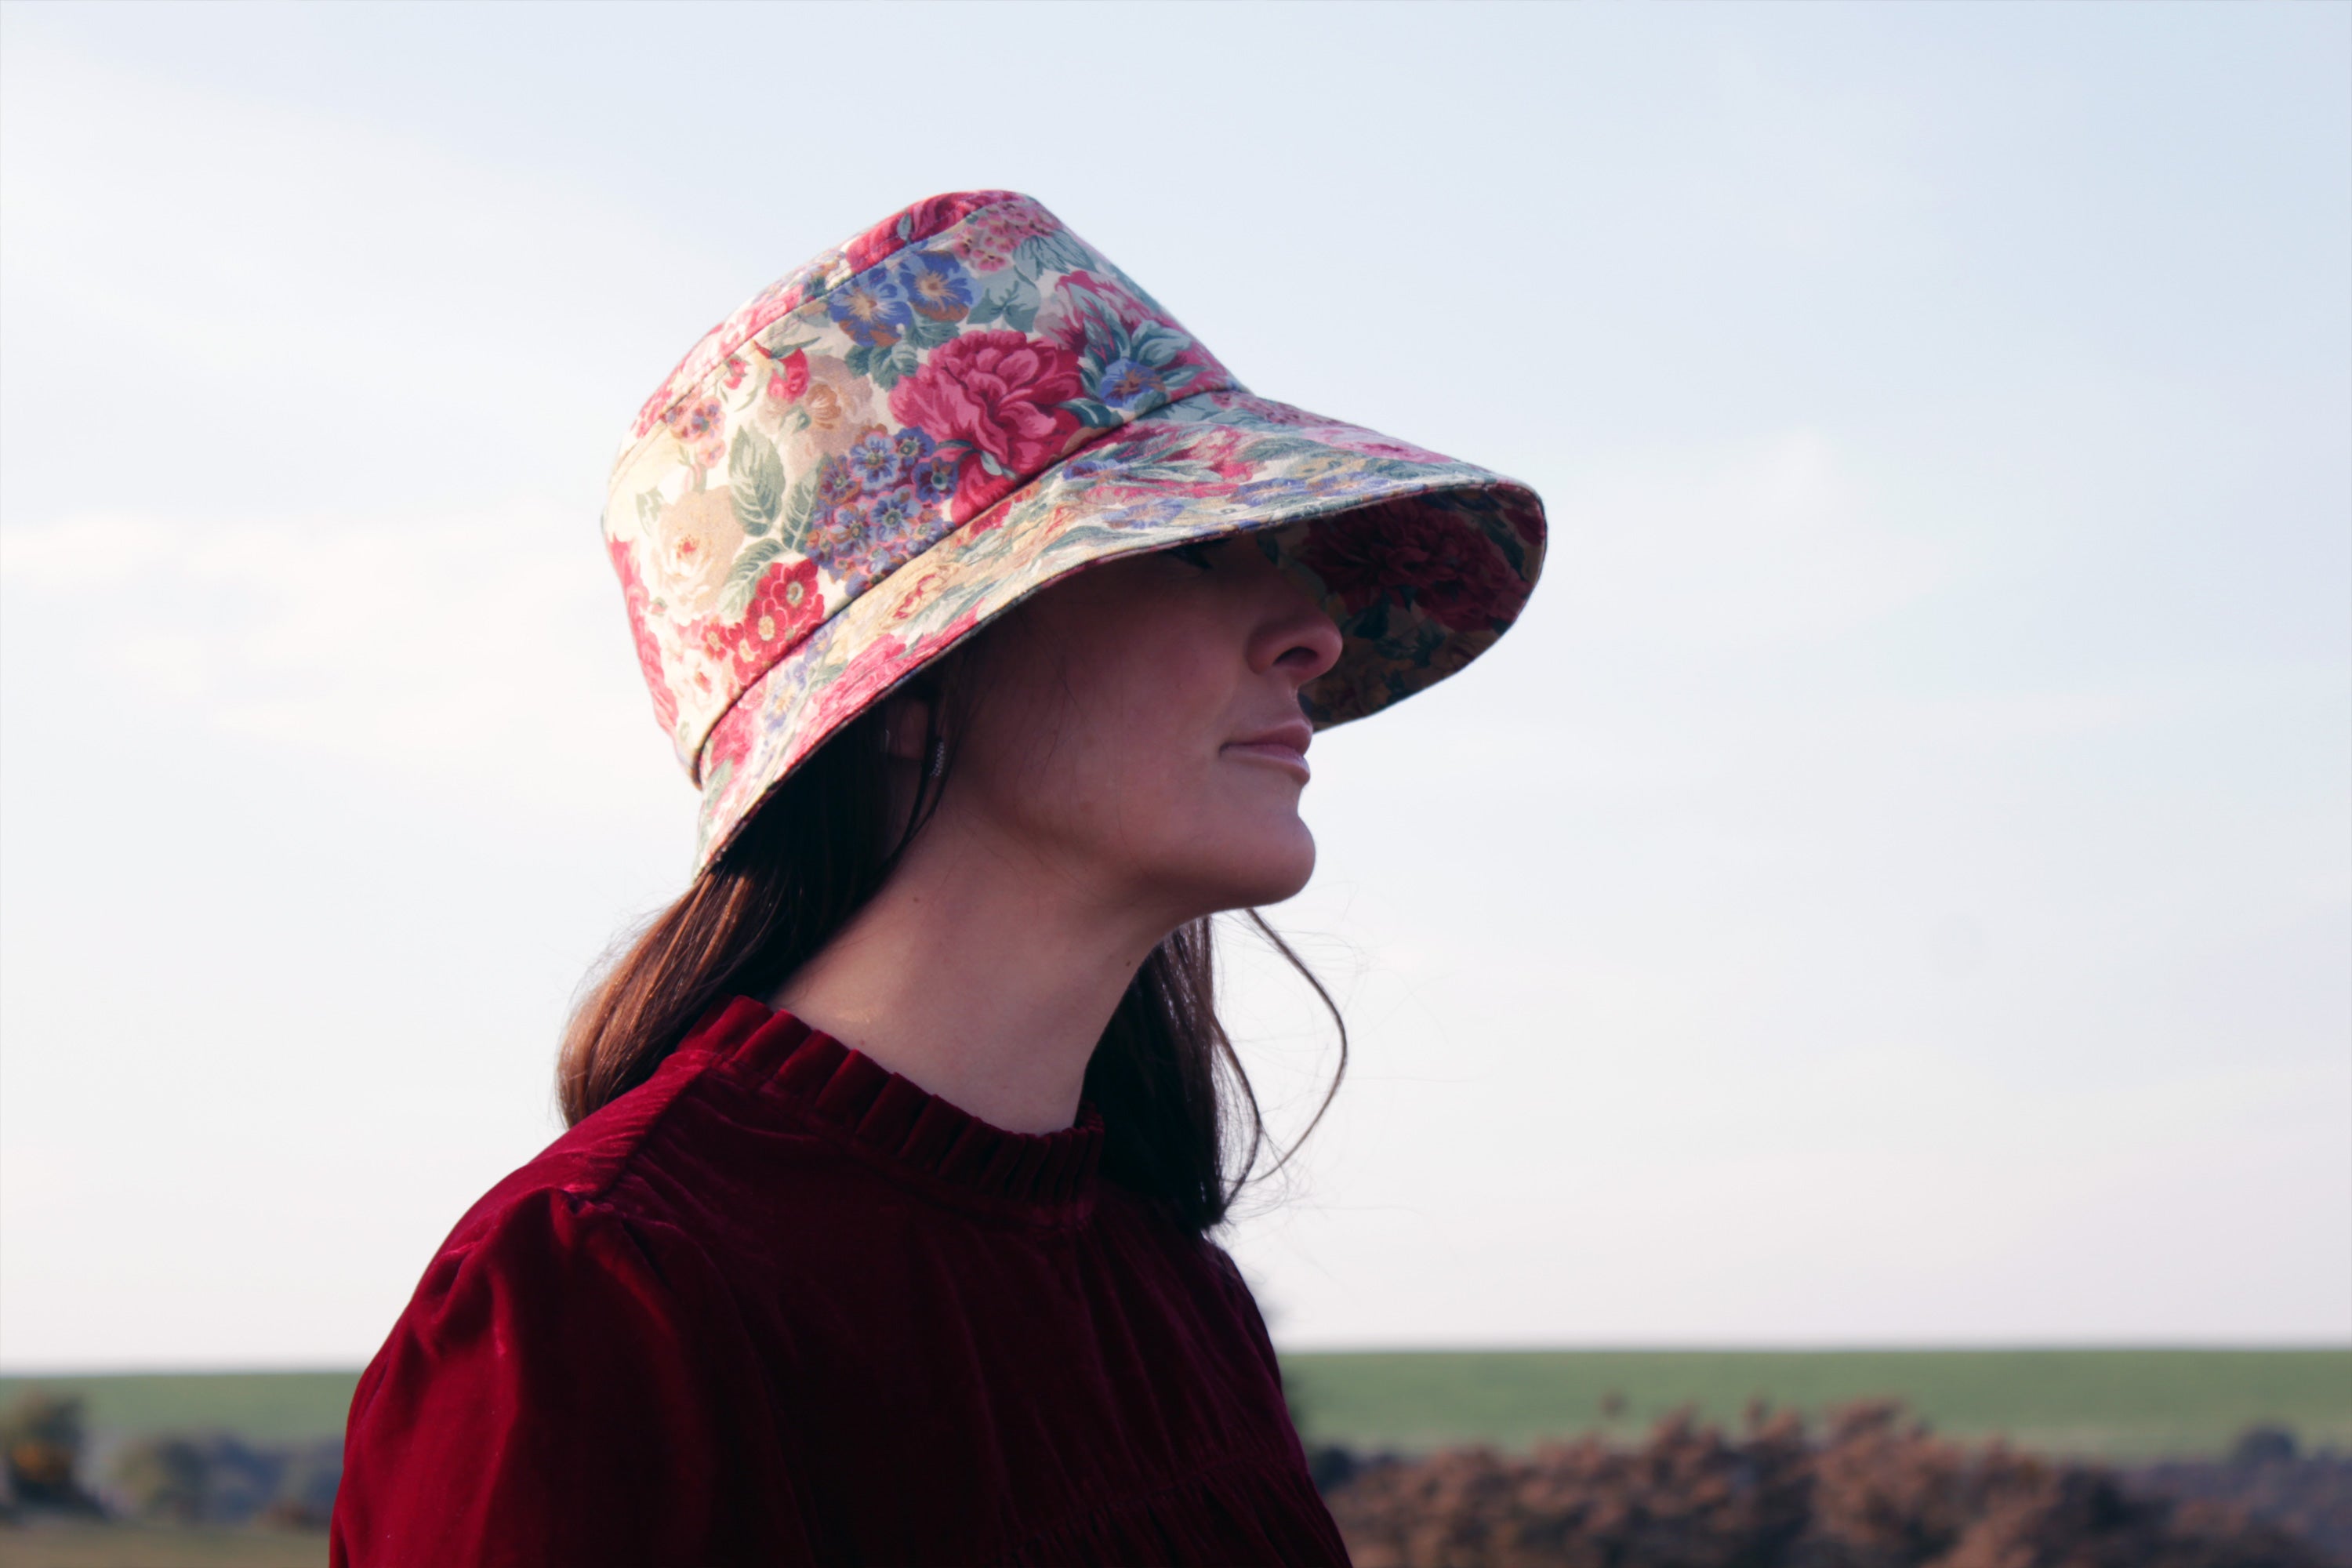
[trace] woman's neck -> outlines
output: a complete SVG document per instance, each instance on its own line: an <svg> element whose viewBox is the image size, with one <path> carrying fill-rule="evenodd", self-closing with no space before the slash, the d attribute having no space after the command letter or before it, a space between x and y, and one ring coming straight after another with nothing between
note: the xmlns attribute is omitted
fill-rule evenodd
<svg viewBox="0 0 2352 1568"><path fill-rule="evenodd" d="M1109 894L1066 868L1041 864L941 815L919 837L882 889L814 956L772 994L770 1002L976 1117L1009 1131L1046 1132L1074 1125L1090 1056L1140 964L1180 920L1150 911L1145 900Z"/></svg>

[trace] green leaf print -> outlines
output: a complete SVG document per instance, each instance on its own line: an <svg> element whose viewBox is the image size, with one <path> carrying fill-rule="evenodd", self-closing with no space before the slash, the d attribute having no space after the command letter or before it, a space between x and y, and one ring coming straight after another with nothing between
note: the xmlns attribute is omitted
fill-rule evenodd
<svg viewBox="0 0 2352 1568"><path fill-rule="evenodd" d="M960 329L956 322L936 321L917 313L912 319L908 330L906 342L918 350L926 352L950 342L959 333Z"/></svg>
<svg viewBox="0 0 2352 1568"><path fill-rule="evenodd" d="M866 373L878 389L887 392L901 379L914 373L919 364L919 357L913 343L902 341L887 351L877 348L870 357Z"/></svg>
<svg viewBox="0 0 2352 1568"><path fill-rule="evenodd" d="M775 521L783 500L785 471L774 444L748 427L739 430L729 447L729 477L734 517L746 534L756 538L767 532Z"/></svg>
<svg viewBox="0 0 2352 1568"><path fill-rule="evenodd" d="M1097 261L1107 276L1115 281L1128 293L1154 315L1165 318L1171 314L1159 301L1123 270L1107 258L1097 258Z"/></svg>
<svg viewBox="0 0 2352 1568"><path fill-rule="evenodd" d="M806 554L803 545L812 517L818 470L813 468L793 484L782 508L781 539L782 545L796 553Z"/></svg>
<svg viewBox="0 0 2352 1568"><path fill-rule="evenodd" d="M1296 456L1320 453L1329 450L1323 444L1301 437L1278 437L1251 443L1235 455L1240 460L1255 464L1261 464Z"/></svg>
<svg viewBox="0 0 2352 1568"><path fill-rule="evenodd" d="M1087 251L1064 231L1057 231L1031 237L1021 241L1014 253L1016 261L1026 269L1041 274L1048 270L1065 273L1082 269L1089 266L1090 258Z"/></svg>
<svg viewBox="0 0 2352 1568"><path fill-rule="evenodd" d="M746 609L766 568L782 553L782 545L775 539L758 539L738 555L722 587L719 606L719 619L731 622L740 617Z"/></svg>
<svg viewBox="0 0 2352 1568"><path fill-rule="evenodd" d="M823 341L820 333L796 337L793 329L798 324L795 317L788 316L780 320L763 331L757 341L772 358L782 359L793 353L815 347Z"/></svg>
<svg viewBox="0 0 2352 1568"><path fill-rule="evenodd" d="M1034 284L1014 268L1006 268L991 279L979 300L965 320L975 328L1000 322L1005 327L1026 333L1033 325L1041 302Z"/></svg>
<svg viewBox="0 0 2352 1568"><path fill-rule="evenodd" d="M1360 459L1359 471L1374 477L1408 479L1422 478L1443 467L1395 457L1373 457Z"/></svg>

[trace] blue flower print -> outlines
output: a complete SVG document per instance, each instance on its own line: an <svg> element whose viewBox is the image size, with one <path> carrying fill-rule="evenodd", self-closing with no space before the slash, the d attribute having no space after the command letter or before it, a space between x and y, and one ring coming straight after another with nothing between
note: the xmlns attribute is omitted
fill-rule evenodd
<svg viewBox="0 0 2352 1568"><path fill-rule="evenodd" d="M910 537L924 513L911 486L901 486L872 501L867 513L869 532L877 542L897 542Z"/></svg>
<svg viewBox="0 0 2352 1568"><path fill-rule="evenodd" d="M1117 358L1105 364L1097 387L1097 399L1111 408L1128 414L1141 406L1154 406L1168 400L1165 382L1158 370L1134 358Z"/></svg>
<svg viewBox="0 0 2352 1568"><path fill-rule="evenodd" d="M1061 483L1075 489L1085 489L1107 479L1118 479L1138 464L1150 461L1154 443L1150 439L1136 440L1107 440L1087 448L1063 465Z"/></svg>
<svg viewBox="0 0 2352 1568"><path fill-rule="evenodd" d="M1232 499L1242 506L1253 506L1306 496L1316 492L1318 488L1294 478L1277 477L1246 482L1235 488Z"/></svg>
<svg viewBox="0 0 2352 1568"><path fill-rule="evenodd" d="M961 467L957 457L950 453L936 453L919 467L913 473L913 487L918 496L928 505L942 505L958 492Z"/></svg>
<svg viewBox="0 0 2352 1568"><path fill-rule="evenodd" d="M821 463L815 489L815 502L821 508L830 510L856 500L862 492L863 488L854 468L836 457L828 457Z"/></svg>
<svg viewBox="0 0 2352 1568"><path fill-rule="evenodd" d="M844 539L835 549L827 565L837 574L860 586L897 569L913 552L910 532L903 527L895 531L883 531L874 513L882 510L878 506L860 515L861 526L853 536Z"/></svg>
<svg viewBox="0 0 2352 1568"><path fill-rule="evenodd" d="M856 342L869 347L888 347L897 343L911 319L906 296L898 280L877 269L854 279L833 291L826 301L832 317Z"/></svg>
<svg viewBox="0 0 2352 1568"><path fill-rule="evenodd" d="M975 292L971 277L957 259L942 253L908 251L894 279L916 311L935 321L951 322L962 320L974 303Z"/></svg>
<svg viewBox="0 0 2352 1568"><path fill-rule="evenodd" d="M856 505L845 505L822 511L813 520L806 540L813 552L838 575L845 570L845 562L854 557L863 542L867 524L865 510Z"/></svg>
<svg viewBox="0 0 2352 1568"><path fill-rule="evenodd" d="M1147 529L1174 522L1186 516L1194 504L1182 497L1162 495L1145 498L1104 510L1098 518L1104 525L1113 528Z"/></svg>
<svg viewBox="0 0 2352 1568"><path fill-rule="evenodd" d="M1292 476L1318 489L1325 488L1333 480L1344 480L1357 477L1365 468L1364 458L1349 454L1334 452L1307 458L1292 467Z"/></svg>
<svg viewBox="0 0 2352 1568"><path fill-rule="evenodd" d="M847 467L855 473L861 487L869 493L877 493L894 488L902 477L902 467L894 441L885 433L877 429L859 440L847 453Z"/></svg>
<svg viewBox="0 0 2352 1568"><path fill-rule="evenodd" d="M937 443L920 427L909 426L899 431L893 441L893 449L901 466L901 472L911 475L918 465L933 452Z"/></svg>

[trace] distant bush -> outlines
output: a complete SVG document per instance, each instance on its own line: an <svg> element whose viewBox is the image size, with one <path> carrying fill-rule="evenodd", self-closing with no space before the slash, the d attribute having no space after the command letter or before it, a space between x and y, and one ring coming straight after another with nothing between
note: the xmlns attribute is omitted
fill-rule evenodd
<svg viewBox="0 0 2352 1568"><path fill-rule="evenodd" d="M98 1502L83 1489L78 1474L85 1438L80 1401L32 1389L19 1395L0 1416L0 1456L4 1456L7 1501L24 1510L44 1509L79 1513L100 1512Z"/></svg>
<svg viewBox="0 0 2352 1568"><path fill-rule="evenodd" d="M252 1446L228 1433L142 1436L116 1452L107 1491L119 1510L141 1521L184 1524L238 1524L257 1521L298 1528L322 1528L329 1522L341 1467L341 1443L336 1437L288 1446Z"/></svg>
<svg viewBox="0 0 2352 1568"><path fill-rule="evenodd" d="M2317 1548L2220 1501L2176 1500L2137 1492L2103 1467L2046 1461L1996 1444L1969 1447L1936 1438L1892 1404L1870 1403L1836 1410L1817 1439L1796 1415L1751 1408L1746 1434L1736 1437L1682 1413L1659 1424L1643 1445L1622 1449L1593 1439L1546 1446L1521 1458L1481 1447L1452 1449L1420 1459L1378 1458L1344 1464L1320 1453L1319 1470L1336 1480L1328 1499L1359 1568L2327 1568Z"/></svg>

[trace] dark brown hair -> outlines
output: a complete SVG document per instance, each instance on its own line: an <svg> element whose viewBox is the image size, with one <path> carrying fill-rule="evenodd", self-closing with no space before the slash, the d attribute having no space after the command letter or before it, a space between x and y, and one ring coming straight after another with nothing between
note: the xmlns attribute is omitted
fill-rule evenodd
<svg viewBox="0 0 2352 1568"><path fill-rule="evenodd" d="M967 658L952 655L925 675L930 726L923 754L940 765L926 769L903 827L893 837L890 761L880 703L826 742L776 789L718 859L678 900L656 915L588 989L567 1026L558 1068L561 1108L573 1124L647 1079L715 1001L735 994L766 997L816 953L881 887L896 862L923 826L953 770L938 716L968 706ZM1179 928L1155 948L1129 986L1087 1066L1084 1089L1104 1120L1103 1174L1160 1204L1175 1222L1199 1232L1218 1225L1253 1173L1266 1131L1250 1079L1214 1009L1212 921L1203 918ZM1255 910L1248 912L1258 931L1308 982L1339 1026L1340 1055L1329 1089L1301 1137L1264 1175L1281 1170L1328 1110L1347 1068L1347 1027L1327 989Z"/></svg>

